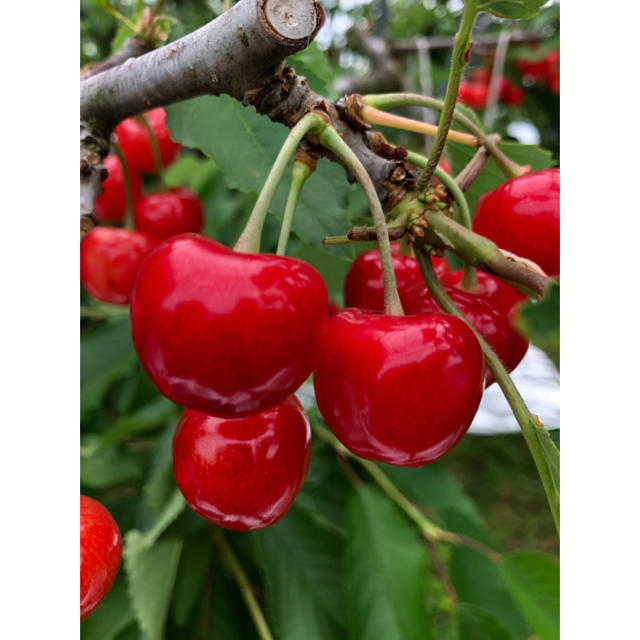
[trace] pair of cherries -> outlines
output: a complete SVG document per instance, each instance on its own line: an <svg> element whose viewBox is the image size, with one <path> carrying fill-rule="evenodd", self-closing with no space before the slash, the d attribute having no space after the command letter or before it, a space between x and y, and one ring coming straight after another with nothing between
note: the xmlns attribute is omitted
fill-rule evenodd
<svg viewBox="0 0 640 640"><path fill-rule="evenodd" d="M471 72L468 81L462 80L459 86L458 97L458 101L477 110L484 110L488 98L489 86L491 75L491 70L486 67L480 67ZM525 94L521 88L506 77L500 79L498 98L506 106L512 108L518 107L524 100Z"/></svg>
<svg viewBox="0 0 640 640"><path fill-rule="evenodd" d="M167 191L142 195L142 184L138 173L155 173L155 165L147 130L141 122L133 118L124 121L116 127L116 136L126 162L130 179L134 211L135 230L112 227L99 227L90 232L81 244L81 280L88 293L96 299L113 304L128 304L136 275L144 258L158 242L174 235L186 232L199 232L203 224L203 209L199 198L187 188L175 187ZM108 175L103 184L103 190L96 200L95 215L101 221L122 222L126 215L126 199L123 169L119 158L111 153L105 160ZM158 144L162 166L167 166L174 161L181 147L171 140L165 124L165 111L158 107L145 115Z"/></svg>

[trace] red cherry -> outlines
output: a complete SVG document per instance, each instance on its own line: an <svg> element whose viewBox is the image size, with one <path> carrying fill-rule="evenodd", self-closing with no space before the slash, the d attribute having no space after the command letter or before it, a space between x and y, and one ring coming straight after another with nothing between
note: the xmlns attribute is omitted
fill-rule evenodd
<svg viewBox="0 0 640 640"><path fill-rule="evenodd" d="M380 311L384 311L382 271L378 249L372 249L364 252L358 256L350 268L345 280L344 291L345 306ZM405 256L398 253L401 248L395 243L392 247L392 256L397 285L401 299L405 291L423 281L416 258L409 256ZM435 258L434 266L438 274L448 272L448 266L444 258Z"/></svg>
<svg viewBox="0 0 640 640"><path fill-rule="evenodd" d="M559 72L560 54L560 50L551 50L546 54L542 60L543 67L546 74L551 74L555 72Z"/></svg>
<svg viewBox="0 0 640 640"><path fill-rule="evenodd" d="M80 274L82 285L91 296L104 302L126 305L130 302L132 290L137 274L144 259L157 243L156 239L146 234L127 229L108 227L97 227L87 234L80 244Z"/></svg>
<svg viewBox="0 0 640 640"><path fill-rule="evenodd" d="M491 70L486 67L481 67L474 69L470 72L469 77L470 81L488 85L490 81L491 75Z"/></svg>
<svg viewBox="0 0 640 640"><path fill-rule="evenodd" d="M314 370L325 340L328 320L328 298L325 284L316 270L300 260L273 255L237 253L210 239L194 234L183 234L164 241L146 259L136 282L131 305L131 324L133 341L141 362L150 378L161 392L177 404L222 417L238 417L262 411L281 402L300 386Z"/></svg>
<svg viewBox="0 0 640 640"><path fill-rule="evenodd" d="M518 86L509 81L508 79L503 77L500 84L499 97L502 102L508 107L513 108L518 106L523 102L525 95L523 90Z"/></svg>
<svg viewBox="0 0 640 640"><path fill-rule="evenodd" d="M461 290L455 287L445 286L445 290L468 320L489 344L498 356L509 373L520 363L528 348L528 344L516 330L511 326L508 316L491 307L482 295ZM424 285L418 285L406 293L402 301L405 312L409 314L414 314L427 312L438 313L443 313L438 304ZM493 377L487 371L487 386L493 382Z"/></svg>
<svg viewBox="0 0 640 640"><path fill-rule="evenodd" d="M124 220L126 213L126 195L124 183L124 176L121 162L116 154L109 154L105 159L104 163L108 173L107 177L102 184L102 192L96 199L94 213L98 220L118 222ZM142 189L140 177L130 166L129 171L132 193L132 199L134 203L140 196Z"/></svg>
<svg viewBox="0 0 640 640"><path fill-rule="evenodd" d="M491 239L501 248L533 261L552 277L558 276L560 272L560 169L543 169L510 180L481 196L476 205L473 220L473 230Z"/></svg>
<svg viewBox="0 0 640 640"><path fill-rule="evenodd" d="M318 408L331 430L350 451L363 458L403 466L418 466L432 462L451 450L467 430L477 410L482 395L484 372L481 350L473 333L465 323L452 316L431 313L398 317L357 309L347 309L330 318L327 344L314 377L314 384Z"/></svg>
<svg viewBox="0 0 640 640"><path fill-rule="evenodd" d="M284 516L302 485L307 472L310 454L310 430L308 420L298 400L292 396L282 403L264 412L237 419L219 418L188 409L183 412L175 433L173 443L173 469L176 482L189 506L201 517L222 527L237 530L252 530L269 526Z"/></svg>
<svg viewBox="0 0 640 640"><path fill-rule="evenodd" d="M120 564L122 547L120 533L116 523L106 508L92 498L80 495L80 619L84 620L99 604L112 586Z"/></svg>
<svg viewBox="0 0 640 640"><path fill-rule="evenodd" d="M488 92L488 88L485 84L478 82L468 82L462 81L459 86L458 97L458 101L474 109L479 110L483 109L486 104Z"/></svg>
<svg viewBox="0 0 640 640"><path fill-rule="evenodd" d="M517 58L513 60L516 68L522 75L527 77L534 81L542 78L545 73L545 65L543 60L532 60L524 58Z"/></svg>
<svg viewBox="0 0 640 640"><path fill-rule="evenodd" d="M503 314L509 316L516 305L527 299L526 295L497 278L478 269L477 273L478 289L472 292L478 295L493 308ZM460 289L460 284L462 279L463 271L459 270L446 273L438 276L442 283Z"/></svg>
<svg viewBox="0 0 640 640"><path fill-rule="evenodd" d="M140 198L136 204L134 215L135 224L137 229L150 234L160 239L165 239L174 235L187 232L200 232L203 224L203 209L202 204L197 195L187 188L175 187L166 192L151 193Z"/></svg>
<svg viewBox="0 0 640 640"><path fill-rule="evenodd" d="M134 117L123 121L115 129L117 141L129 165L141 173L156 173L156 167L147 131L144 125ZM179 154L181 146L171 140L169 132L165 124L166 114L163 108L159 107L144 113L155 136L159 148L162 166L166 167L174 161Z"/></svg>
<svg viewBox="0 0 640 640"><path fill-rule="evenodd" d="M444 158L443 158L439 161L438 165L443 171L449 175L452 175L451 168L451 167L448 161Z"/></svg>
<svg viewBox="0 0 640 640"><path fill-rule="evenodd" d="M551 72L546 76L544 81L547 88L550 92L556 94L560 94L560 72Z"/></svg>

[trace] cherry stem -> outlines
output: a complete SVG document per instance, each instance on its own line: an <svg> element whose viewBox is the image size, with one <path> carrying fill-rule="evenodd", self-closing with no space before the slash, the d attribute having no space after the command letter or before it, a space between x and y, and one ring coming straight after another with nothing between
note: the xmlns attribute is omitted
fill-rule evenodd
<svg viewBox="0 0 640 640"><path fill-rule="evenodd" d="M394 270L389 236L384 213L373 183L365 168L357 157L333 127L327 126L319 136L320 143L331 151L352 171L362 188L367 199L375 227L380 255L384 293L384 309L386 314L398 316L404 315L398 292Z"/></svg>
<svg viewBox="0 0 640 640"><path fill-rule="evenodd" d="M156 171L156 174L159 187L159 191L166 192L167 188L165 177L164 168L162 164L161 154L156 137L151 127L145 114L141 114L137 117L144 126L147 133L151 150Z"/></svg>
<svg viewBox="0 0 640 640"><path fill-rule="evenodd" d="M309 113L299 120L289 133L282 146L259 195L245 227L235 245L234 250L247 253L259 253L262 232L269 207L286 168L290 158L305 135L310 132L318 134L327 126L327 122L320 116L314 113Z"/></svg>
<svg viewBox="0 0 640 640"><path fill-rule="evenodd" d="M427 164L419 175L416 188L420 193L427 187L436 168L445 146L447 135L451 125L456 104L460 81L466 64L468 60L471 44L471 34L478 12L475 0L466 0L459 28L454 40L454 44L446 92L436 134Z"/></svg>
<svg viewBox="0 0 640 640"><path fill-rule="evenodd" d="M314 169L305 161L295 159L292 168L292 179L283 217L276 253L278 255L285 255L287 246L291 231L294 215L302 187Z"/></svg>
<svg viewBox="0 0 640 640"><path fill-rule="evenodd" d="M451 194L457 206L461 224L467 229L471 230L471 215L469 207L463 192L459 187L455 180L437 165L434 174L443 184ZM469 262L465 261L463 267L463 273L461 281L461 288L467 291L476 291L478 286L475 268ZM427 163L427 157L412 151L408 151L407 160L420 167L424 168Z"/></svg>
<svg viewBox="0 0 640 640"><path fill-rule="evenodd" d="M469 131L473 135L478 138L507 178L517 177L528 172L530 168L526 166L521 166L512 161L498 146L500 138L498 134L487 134L470 118L468 118L456 105L452 114L452 120ZM392 93L388 94L374 94L362 96L363 103L381 109L387 109L408 106L418 106L433 109L442 112L444 108L444 101L432 97L409 93Z"/></svg>
<svg viewBox="0 0 640 640"><path fill-rule="evenodd" d="M443 541L458 545L465 545L478 551L494 562L500 562L500 555L496 553L478 541L459 534L442 529L432 521L402 493L376 463L361 458L350 451L326 428L312 421L312 430L314 434L332 446L338 455L351 458L356 461L365 469L380 488L404 513L418 528L424 537L433 542Z"/></svg>
<svg viewBox="0 0 640 640"><path fill-rule="evenodd" d="M463 193L470 187L477 177L484 166L489 157L488 150L484 146L478 149L472 158L456 177L455 181Z"/></svg>
<svg viewBox="0 0 640 640"><path fill-rule="evenodd" d="M436 301L444 311L457 317L465 322L473 331L480 344L485 362L488 368L501 389L519 425L535 464L545 492L558 534L559 532L559 507L560 503L559 490L552 476L552 472L542 447L540 439L536 432L538 429L546 432L537 418L530 412L517 388L498 357L490 346L467 319L448 295L438 279L432 264L430 256L425 247L416 247L416 257L424 280L427 287ZM559 452L555 449L557 453L557 465L559 469Z"/></svg>
<svg viewBox="0 0 640 640"><path fill-rule="evenodd" d="M412 132L425 134L431 136L435 136L437 132L437 126L432 124L427 123L409 118L388 113L367 105L360 110L360 117L367 123L381 126L385 126ZM476 136L466 133L449 129L447 133L447 139L456 142L469 146L478 146L482 143Z"/></svg>
<svg viewBox="0 0 640 640"><path fill-rule="evenodd" d="M114 141L112 145L114 153L118 158L121 164L123 173L123 178L125 193L126 210L125 215L125 226L128 228L133 228L133 197L131 176L120 146Z"/></svg>
<svg viewBox="0 0 640 640"><path fill-rule="evenodd" d="M216 527L213 534L215 542L219 549L222 557L229 569L240 591L255 626L257 632L261 640L273 640L273 637L258 603L255 597L250 583L247 576L222 532L220 528Z"/></svg>

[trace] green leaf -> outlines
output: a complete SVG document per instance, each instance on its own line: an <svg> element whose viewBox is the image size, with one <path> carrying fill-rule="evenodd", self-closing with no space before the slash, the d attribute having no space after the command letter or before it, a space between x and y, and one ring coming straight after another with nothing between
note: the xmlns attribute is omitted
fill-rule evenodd
<svg viewBox="0 0 640 640"><path fill-rule="evenodd" d="M426 639L432 637L425 601L427 594L426 583L428 563L427 552L416 528L410 524L390 501L376 489L365 484L352 491L347 504L347 524L346 559L350 636L359 640L393 640Z"/></svg>
<svg viewBox="0 0 640 640"><path fill-rule="evenodd" d="M560 455L559 450L546 429L540 425L536 427L534 432L539 443L540 443L545 461L549 469L553 484L558 495L560 492Z"/></svg>
<svg viewBox="0 0 640 640"><path fill-rule="evenodd" d="M532 343L546 352L559 370L560 364L560 284L552 280L544 293L542 300L529 302L520 304L516 309L515 325L530 339Z"/></svg>
<svg viewBox="0 0 640 640"><path fill-rule="evenodd" d="M472 639L475 640L512 640L513 636L509 632L492 614L476 605L469 603L459 602L456 607L456 613L458 624L458 636L460 640Z"/></svg>
<svg viewBox="0 0 640 640"><path fill-rule="evenodd" d="M510 19L526 19L535 17L546 0L486 0L478 3L477 7L479 11L485 11L498 17Z"/></svg>
<svg viewBox="0 0 640 640"><path fill-rule="evenodd" d="M209 158L202 158L192 154L184 153L165 170L164 178L167 186L183 186L187 187L199 195L210 179L220 171L215 163Z"/></svg>
<svg viewBox="0 0 640 640"><path fill-rule="evenodd" d="M200 535L185 540L175 583L171 607L173 619L178 626L182 627L186 625L202 591L203 584L208 571L213 553L213 545L208 530L206 535Z"/></svg>
<svg viewBox="0 0 640 640"><path fill-rule="evenodd" d="M519 165L525 166L529 165L532 171L552 167L553 163L551 152L536 145L525 145L513 142L500 142L499 147L508 157ZM478 199L483 194L501 184L507 180L504 174L491 157L486 163L471 186L465 193L466 198L472 212ZM475 153L476 149L456 143L447 143L447 153L450 159L454 175L460 172Z"/></svg>
<svg viewBox="0 0 640 640"><path fill-rule="evenodd" d="M280 640L331 640L344 637L346 625L342 578L341 555L343 540L325 528L318 527L295 502L285 517L279 522L272 526L252 534L254 547L268 586L269 600L269 614L276 637Z"/></svg>
<svg viewBox="0 0 640 640"><path fill-rule="evenodd" d="M182 495L179 489L175 488L165 507L151 529L145 532L142 539L145 546L149 548L153 546L158 538L167 528L182 512L186 504Z"/></svg>
<svg viewBox="0 0 640 640"><path fill-rule="evenodd" d="M449 574L460 601L476 605L489 612L507 629L514 638L521 640L528 638L526 623L512 596L504 578L496 564L480 552L465 546L452 547ZM482 530L474 523L454 510L443 513L446 529L466 535L487 546L492 547ZM466 640L463 635L460 640Z"/></svg>
<svg viewBox="0 0 640 640"><path fill-rule="evenodd" d="M385 473L402 492L413 501L435 511L438 515L446 510L454 510L465 516L478 525L482 524L482 519L470 497L464 491L458 480L448 471L442 463L436 463L416 468L406 468L380 464Z"/></svg>
<svg viewBox="0 0 640 640"><path fill-rule="evenodd" d="M182 547L182 540L174 538L163 539L149 548L146 535L136 530L130 530L125 537L123 554L128 580L128 590L135 615L140 627L146 635L147 640L162 640L164 636L164 629Z"/></svg>
<svg viewBox="0 0 640 640"><path fill-rule="evenodd" d="M123 573L120 571L112 587L100 604L81 625L81 640L111 640L121 631L134 621L134 614L130 604L126 588L126 583Z"/></svg>
<svg viewBox="0 0 640 640"><path fill-rule="evenodd" d="M100 451L96 451L97 436L90 434L82 438L80 466L80 480L82 485L94 489L104 489L137 480L141 474L139 456L129 451L112 448Z"/></svg>
<svg viewBox="0 0 640 640"><path fill-rule="evenodd" d="M164 396L160 396L148 403L135 412L116 420L108 430L100 436L97 447L101 449L105 448L129 437L158 427L165 423L177 421L180 409Z"/></svg>
<svg viewBox="0 0 640 640"><path fill-rule="evenodd" d="M172 138L186 146L199 149L214 160L221 169L228 187L245 192L259 193L288 132L287 128L257 113L253 107L245 107L227 95L217 96L203 96L167 107L167 122ZM293 232L308 244L319 244L324 236L342 234L348 229L347 198L350 187L343 168L322 158L303 188L293 224ZM285 205L290 181L290 172L286 171L269 211L281 220ZM355 251L351 246L332 247L331 252L353 257Z"/></svg>
<svg viewBox="0 0 640 640"><path fill-rule="evenodd" d="M298 74L306 77L309 85L312 90L331 99L337 99L338 95L334 87L334 74L333 69L329 61L327 54L319 49L316 42L314 40L309 46L289 57L287 61L295 69Z"/></svg>
<svg viewBox="0 0 640 640"><path fill-rule="evenodd" d="M559 578L559 564L556 558L539 552L529 551L506 553L500 565L500 569L514 597L524 616L541 640L555 640L560 637L559 628L560 605Z"/></svg>
<svg viewBox="0 0 640 640"><path fill-rule="evenodd" d="M129 370L135 361L135 354L132 345L128 318L118 318L109 320L94 330L82 336L81 343L81 368L80 372L81 390L81 413L83 414L99 405L107 389L112 382L123 373Z"/></svg>

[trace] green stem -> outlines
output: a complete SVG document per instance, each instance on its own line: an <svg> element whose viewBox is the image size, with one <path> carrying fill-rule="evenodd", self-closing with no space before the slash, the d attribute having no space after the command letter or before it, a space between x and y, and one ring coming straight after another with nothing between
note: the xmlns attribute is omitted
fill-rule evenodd
<svg viewBox="0 0 640 640"><path fill-rule="evenodd" d="M487 149L484 146L479 148L471 159L454 179L462 192L465 192L473 183L484 166L489 156Z"/></svg>
<svg viewBox="0 0 640 640"><path fill-rule="evenodd" d="M471 44L471 34L478 12L476 5L476 0L465 0L462 18L458 31L455 37L448 82L443 106L438 125L438 129L426 167L422 171L417 182L417 191L423 191L428 185L440 158L447 139L447 135L451 125L456 104L459 86L463 71L467 61Z"/></svg>
<svg viewBox="0 0 640 640"><path fill-rule="evenodd" d="M450 192L457 206L461 224L467 229L471 230L471 215L469 207L464 194L454 179L437 165L434 174L444 185ZM475 269L470 263L465 261L463 267L463 273L461 281L461 287L467 291L473 291L477 290L478 284ZM413 151L409 151L406 159L420 167L425 167L427 163L427 158Z"/></svg>
<svg viewBox="0 0 640 640"><path fill-rule="evenodd" d="M500 360L490 346L467 320L464 315L450 298L437 278L430 257L423 247L416 249L416 256L424 281L434 298L443 310L465 321L475 334L480 344L485 362L488 368L501 389L519 425L535 464L545 492L557 531L559 532L559 510L560 498L542 447L535 430L543 428L535 417L530 412L518 390Z"/></svg>
<svg viewBox="0 0 640 640"><path fill-rule="evenodd" d="M220 550L223 559L227 565L240 591L246 606L254 623L256 630L261 640L274 640L259 605L254 595L248 578L230 546L223 534L221 529L216 527L214 530L214 539Z"/></svg>
<svg viewBox="0 0 640 640"><path fill-rule="evenodd" d="M497 134L487 134L474 122L455 106L451 118L479 139L507 178L512 178L522 175L528 171L529 167L522 167L511 160L498 146L499 137L496 141ZM432 97L409 93L393 93L389 94L372 94L363 96L363 103L381 109L388 109L409 106L420 106L443 112L445 105L444 101Z"/></svg>
<svg viewBox="0 0 640 640"><path fill-rule="evenodd" d="M278 255L285 255L295 212L301 190L305 182L314 170L305 162L296 160L293 164L292 171L292 179L283 217L276 253Z"/></svg>
<svg viewBox="0 0 640 640"><path fill-rule="evenodd" d="M384 308L386 314L399 316L404 314L398 293L393 265L389 236L384 213L374 186L371 179L361 162L332 126L327 126L319 136L320 143L334 153L355 175L366 196L375 227L380 255L384 290Z"/></svg>
<svg viewBox="0 0 640 640"><path fill-rule="evenodd" d="M125 226L128 228L133 228L133 198L131 176L124 156L119 145L115 141L111 143L115 154L119 159L122 167L126 206L125 219Z"/></svg>
<svg viewBox="0 0 640 640"><path fill-rule="evenodd" d="M357 461L369 474L388 497L416 524L424 535L433 540L442 539L444 531L430 520L414 505L410 502L375 463L361 458L351 452L327 429L313 422L312 427L313 432L319 437L330 444L336 451Z"/></svg>
<svg viewBox="0 0 640 640"><path fill-rule="evenodd" d="M317 134L328 125L326 121L317 114L309 113L302 118L291 130L284 142L259 195L245 227L237 241L234 250L249 253L257 253L260 249L260 242L262 231L268 210L279 183L284 173L290 158L306 134L310 132Z"/></svg>
<svg viewBox="0 0 640 640"><path fill-rule="evenodd" d="M140 121L144 126L147 133L153 158L160 191L167 191L167 188L165 178L164 168L162 164L161 154L156 137L145 115L141 113L138 117Z"/></svg>

